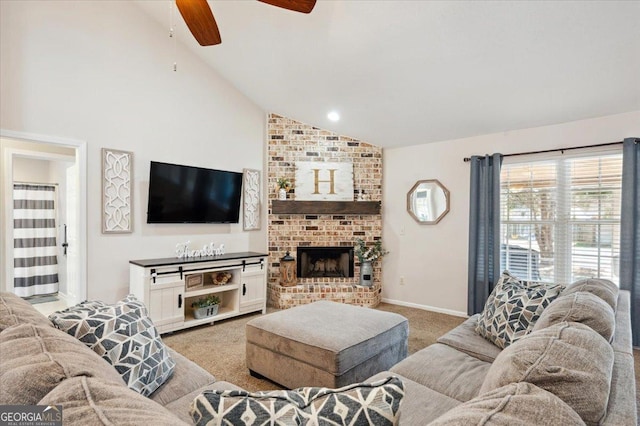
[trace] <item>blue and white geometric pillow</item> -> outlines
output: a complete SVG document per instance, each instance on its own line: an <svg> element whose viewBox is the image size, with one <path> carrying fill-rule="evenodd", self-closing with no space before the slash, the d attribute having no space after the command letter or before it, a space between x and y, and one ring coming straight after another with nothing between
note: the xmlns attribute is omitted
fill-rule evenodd
<svg viewBox="0 0 640 426"><path fill-rule="evenodd" d="M124 299L113 305L108 305L98 301L83 302L73 307L52 314L48 317L57 327L80 340L114 366L128 387L147 397L172 376L176 363L170 356L156 329L147 313L146 307L131 294Z"/></svg>
<svg viewBox="0 0 640 426"><path fill-rule="evenodd" d="M485 303L484 309L480 315L476 328L476 332L499 347L505 348L529 333L544 310L554 299L558 297L564 288L562 285L522 281L505 270Z"/></svg>
<svg viewBox="0 0 640 426"><path fill-rule="evenodd" d="M211 424L240 426L261 425L364 425L391 426L397 424L400 404L404 394L404 386L399 378L392 376L382 380L366 384L355 384L336 389L309 387L290 390L251 393L244 391L205 391L195 398L191 405L190 413L196 425L207 425Z"/></svg>

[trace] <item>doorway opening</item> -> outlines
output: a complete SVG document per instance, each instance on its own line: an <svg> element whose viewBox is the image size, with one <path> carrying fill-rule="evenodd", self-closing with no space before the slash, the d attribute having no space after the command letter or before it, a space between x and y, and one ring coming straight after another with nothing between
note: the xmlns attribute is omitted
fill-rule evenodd
<svg viewBox="0 0 640 426"><path fill-rule="evenodd" d="M26 298L33 303L52 302L52 296L57 296L54 310L65 308L86 299L87 295L86 281L87 266L86 243L87 239L86 218L86 142L5 131L0 131L0 147L2 154L2 185L0 190L4 208L0 215L2 219L1 269L6 272L0 276L0 289ZM38 191L55 192L55 195L39 196ZM46 213L43 208L56 207ZM42 244L46 246L42 249L33 248ZM37 212L28 211L35 205Z"/></svg>

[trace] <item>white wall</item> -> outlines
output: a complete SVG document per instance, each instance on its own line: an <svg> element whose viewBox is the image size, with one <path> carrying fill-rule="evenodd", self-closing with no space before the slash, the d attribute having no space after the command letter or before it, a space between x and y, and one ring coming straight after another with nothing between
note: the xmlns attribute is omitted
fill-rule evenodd
<svg viewBox="0 0 640 426"><path fill-rule="evenodd" d="M43 160L17 157L19 158L14 159L13 168L13 180L18 182L37 183L58 183L52 180L51 181L50 167L51 163L47 160Z"/></svg>
<svg viewBox="0 0 640 426"><path fill-rule="evenodd" d="M243 233L241 224L234 225L146 225L146 214L149 162L153 160L238 171L244 168L263 169L265 113L228 83L179 44L176 50L167 35L167 30L127 2L61 1L0 1L0 91L0 129L87 141L88 150L88 248L88 298L114 301L128 292L128 261L134 259L173 256L175 243L191 239L193 246L210 242L225 243L227 251L266 250L266 229ZM101 235L101 192L100 151L102 147L132 151L134 155L134 234ZM173 61L178 62L178 73L172 70Z"/></svg>
<svg viewBox="0 0 640 426"><path fill-rule="evenodd" d="M58 184L58 218L57 225L58 229L57 238L58 254L59 276L59 292L72 298L76 289L69 287L68 272L68 258L62 245L65 240L65 224L68 228L67 235L67 243L68 241L68 235L74 231L73 227L78 224L69 220L73 206L68 206L70 193L68 189L70 183L67 178L69 169L74 167L75 161L50 161L50 181Z"/></svg>
<svg viewBox="0 0 640 426"><path fill-rule="evenodd" d="M469 164L462 159L473 155L499 152L505 154L611 142L640 136L640 111L561 124L401 148L384 150L383 173L383 245L391 252L383 260L383 299L409 305L420 306L445 312L465 314L467 306L467 274L469 191ZM416 181L422 179L439 179L451 193L451 211L436 225L419 225L406 211L406 195ZM400 277L404 277L404 285L400 285Z"/></svg>

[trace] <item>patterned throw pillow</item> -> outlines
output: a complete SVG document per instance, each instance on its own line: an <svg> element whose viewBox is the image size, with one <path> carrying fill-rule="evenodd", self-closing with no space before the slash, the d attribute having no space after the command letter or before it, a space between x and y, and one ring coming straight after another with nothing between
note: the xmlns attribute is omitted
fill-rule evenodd
<svg viewBox="0 0 640 426"><path fill-rule="evenodd" d="M258 425L267 424L277 426L283 425L318 424L354 425L359 424L382 426L398 424L400 402L404 395L404 387L400 378L392 377L368 384L355 384L336 389L313 387L301 388L289 391L278 391L250 393L243 391L205 391L192 401L190 413L196 425L218 424L241 425Z"/></svg>
<svg viewBox="0 0 640 426"><path fill-rule="evenodd" d="M499 347L505 348L530 332L533 326L543 311L562 291L564 287L560 285L522 281L505 270L486 302L483 312L479 315L476 332Z"/></svg>
<svg viewBox="0 0 640 426"><path fill-rule="evenodd" d="M148 315L144 304L136 299L132 294L113 305L107 305L101 302L83 302L73 307L52 314L48 317L57 327L80 340L113 366L121 376L129 388L134 390L145 396L149 396L172 375L175 365Z"/></svg>

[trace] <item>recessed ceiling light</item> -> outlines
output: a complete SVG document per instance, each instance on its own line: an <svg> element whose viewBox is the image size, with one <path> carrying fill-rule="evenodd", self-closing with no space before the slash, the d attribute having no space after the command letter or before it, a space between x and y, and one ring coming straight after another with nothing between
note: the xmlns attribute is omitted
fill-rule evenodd
<svg viewBox="0 0 640 426"><path fill-rule="evenodd" d="M327 118L331 121L338 121L340 120L340 116L337 111L332 111L328 113Z"/></svg>

